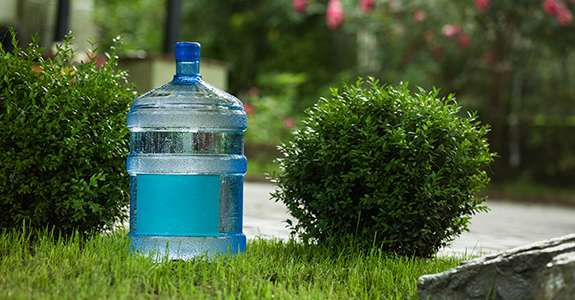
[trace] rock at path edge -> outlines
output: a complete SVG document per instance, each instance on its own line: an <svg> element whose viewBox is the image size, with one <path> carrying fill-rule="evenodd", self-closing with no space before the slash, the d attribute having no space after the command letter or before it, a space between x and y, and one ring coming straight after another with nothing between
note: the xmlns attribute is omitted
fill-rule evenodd
<svg viewBox="0 0 575 300"><path fill-rule="evenodd" d="M566 288L574 289L573 275L575 263L559 255L566 253L567 257L575 258L575 233L565 236L539 242L516 248L506 251L481 257L464 262L459 266L441 273L421 276L418 280L417 286L420 299L482 299L556 299L554 298L546 298L545 290L561 294ZM558 284L557 274L562 274L564 280L572 279L564 284Z"/></svg>

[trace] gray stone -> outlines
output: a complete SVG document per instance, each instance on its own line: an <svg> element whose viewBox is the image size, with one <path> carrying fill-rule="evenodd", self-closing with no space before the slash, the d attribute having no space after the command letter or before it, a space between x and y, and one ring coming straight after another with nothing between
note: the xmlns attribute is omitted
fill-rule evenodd
<svg viewBox="0 0 575 300"><path fill-rule="evenodd" d="M571 300L575 298L575 252L569 252L554 257L551 262L547 264L547 267L541 276L538 283L535 287L533 293L533 299Z"/></svg>
<svg viewBox="0 0 575 300"><path fill-rule="evenodd" d="M565 236L531 244L506 251L474 259L464 262L459 266L441 273L421 276L418 280L417 286L420 299L482 299L533 299L534 289L550 262L559 255L565 253L575 253L575 233Z"/></svg>

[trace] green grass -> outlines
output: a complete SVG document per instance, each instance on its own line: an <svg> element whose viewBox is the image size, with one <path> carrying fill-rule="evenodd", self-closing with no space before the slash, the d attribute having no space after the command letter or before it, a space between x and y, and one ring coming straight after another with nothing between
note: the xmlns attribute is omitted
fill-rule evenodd
<svg viewBox="0 0 575 300"><path fill-rule="evenodd" d="M258 239L248 242L247 251L240 255L218 257L210 261L199 259L187 262L171 261L155 262L149 258L129 253L129 241L124 232L98 236L88 239L83 239L76 236L66 239L53 237L49 232L39 233L38 238L12 231L3 233L0 238L0 299L273 299L417 299L416 283L419 276L443 271L458 265L462 259L455 257L424 259L390 257L375 251L369 254L354 253L349 251L329 251L325 248L286 241Z"/></svg>

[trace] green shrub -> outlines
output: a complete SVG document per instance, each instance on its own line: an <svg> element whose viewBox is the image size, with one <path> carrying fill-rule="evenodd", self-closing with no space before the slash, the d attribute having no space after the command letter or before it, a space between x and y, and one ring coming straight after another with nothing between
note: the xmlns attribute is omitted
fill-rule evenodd
<svg viewBox="0 0 575 300"><path fill-rule="evenodd" d="M125 84L126 73L112 70L116 63L116 57L112 54L103 66L98 66L94 53L88 61L75 64L73 60L75 56L68 38L62 45L57 47L56 59L42 59L42 49L38 47L37 38L25 51L17 47L17 41L13 38L15 49L13 55L0 48L0 154L0 228L11 228L23 226L40 227L49 226L64 234L77 231L83 234L91 234L107 228L111 223L123 220L128 198L129 182L125 168L125 157L128 152L128 131L125 125L126 114L133 97L132 88Z"/></svg>
<svg viewBox="0 0 575 300"><path fill-rule="evenodd" d="M457 115L459 108L450 95L447 99L437 99L438 91L428 92L422 91L412 96L405 84L396 88L379 86L377 81L370 80L366 89L362 88L363 81L359 80L355 86L344 85L341 91L333 90L333 98L323 99L307 112L308 116L302 129L296 132L292 141L281 146L286 158L280 160L281 173L275 176L279 189L272 195L275 200L283 202L299 222L291 228L307 242L329 243L353 240L355 246L362 248L374 247L401 255L429 257L466 229L471 214L487 209L480 205L485 199L476 198L476 192L489 181L483 169L493 160L485 136L488 126L481 126L473 114L464 119Z"/></svg>

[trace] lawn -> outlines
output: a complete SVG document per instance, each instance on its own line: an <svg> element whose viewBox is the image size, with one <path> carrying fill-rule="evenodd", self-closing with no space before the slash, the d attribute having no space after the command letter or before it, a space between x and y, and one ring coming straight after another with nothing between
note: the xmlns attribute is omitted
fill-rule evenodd
<svg viewBox="0 0 575 300"><path fill-rule="evenodd" d="M377 251L365 254L348 250L333 250L315 245L305 245L299 242L264 239L249 240L246 252L239 255L216 257L210 260L200 258L190 261L167 261L155 262L150 258L130 252L126 232L117 232L86 239L77 236L58 238L48 231L33 235L12 231L4 231L0 238L0 299L7 299L337 299L417 299L416 281L419 276L443 271L458 265L464 259L456 257L442 257L429 259L403 258L386 255Z"/></svg>

